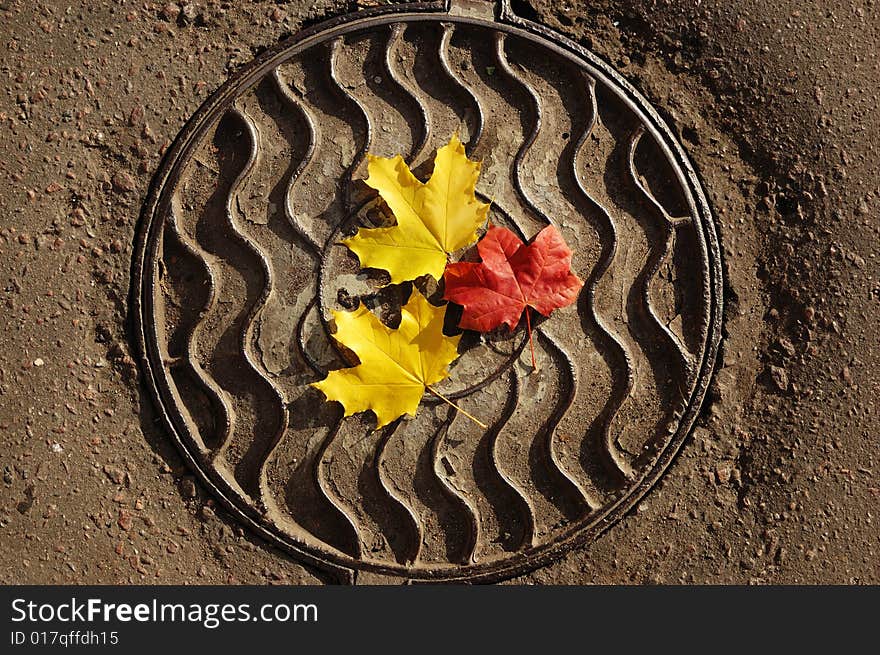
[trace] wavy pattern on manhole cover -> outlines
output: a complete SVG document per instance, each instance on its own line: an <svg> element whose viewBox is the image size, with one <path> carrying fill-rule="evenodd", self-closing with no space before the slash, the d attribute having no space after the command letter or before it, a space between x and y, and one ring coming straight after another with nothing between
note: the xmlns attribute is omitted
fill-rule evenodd
<svg viewBox="0 0 880 655"><path fill-rule="evenodd" d="M146 204L132 297L145 377L163 417L190 464L234 515L266 538L312 563L339 571L364 570L418 580L494 580L541 565L610 526L658 479L689 432L708 384L720 333L720 271L718 246L705 196L681 148L656 114L632 88L596 57L545 29L503 13L499 22L444 12L433 4L353 14L305 33L259 58L215 94L190 121L169 152ZM557 225L574 251L573 268L587 281L577 303L535 326L538 371L531 371L523 334L464 338L451 378L438 388L489 424L485 431L433 397L426 397L417 415L377 431L369 414L343 419L340 407L307 385L344 364L329 335L329 313L363 302L384 316L400 308L400 288L381 288L381 275L363 272L338 240L376 219L375 193L364 185L366 153L402 154L423 180L430 172L432 153L456 131L483 168L477 192L492 200L491 220L530 238L548 222Z"/></svg>

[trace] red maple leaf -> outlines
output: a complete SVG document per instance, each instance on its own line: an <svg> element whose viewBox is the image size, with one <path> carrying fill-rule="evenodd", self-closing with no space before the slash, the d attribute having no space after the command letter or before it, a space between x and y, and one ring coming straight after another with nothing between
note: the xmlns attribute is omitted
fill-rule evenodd
<svg viewBox="0 0 880 655"><path fill-rule="evenodd" d="M512 332L525 312L531 346L531 328L528 308L533 308L546 317L555 309L569 305L576 299L583 283L570 269L572 252L555 226L550 225L541 230L530 244L523 243L517 235L505 228L492 226L476 246L482 261L478 263L463 262L448 264L444 273L445 299L463 306L464 310L459 324L461 328L487 332L505 323ZM532 363L535 367L534 350L532 345Z"/></svg>

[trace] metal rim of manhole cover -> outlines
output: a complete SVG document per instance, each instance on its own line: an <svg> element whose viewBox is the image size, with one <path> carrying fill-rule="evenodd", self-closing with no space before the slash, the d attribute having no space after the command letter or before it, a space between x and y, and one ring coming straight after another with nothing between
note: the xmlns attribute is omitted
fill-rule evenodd
<svg viewBox="0 0 880 655"><path fill-rule="evenodd" d="M460 1L389 6L343 16L300 33L243 68L196 111L167 153L145 203L133 270L131 305L144 378L157 408L190 467L238 520L302 560L353 580L362 571L420 581L493 581L542 566L611 526L656 483L691 430L710 381L721 332L721 264L713 218L693 165L655 109L610 66L572 41L510 12L510 5ZM363 271L338 240L382 213L364 182L366 154L403 155L422 180L430 173L432 153L456 132L483 167L477 191L492 202L491 221L530 237L548 223L556 224L574 251L573 267L586 281L577 303L534 326L539 368L531 371L522 332L462 338L459 357L440 389L490 425L485 431L427 395L415 416L375 431L371 413L349 417L308 385L344 364L329 335L329 313L363 302L381 315L399 306L402 289L382 286L382 276Z"/></svg>

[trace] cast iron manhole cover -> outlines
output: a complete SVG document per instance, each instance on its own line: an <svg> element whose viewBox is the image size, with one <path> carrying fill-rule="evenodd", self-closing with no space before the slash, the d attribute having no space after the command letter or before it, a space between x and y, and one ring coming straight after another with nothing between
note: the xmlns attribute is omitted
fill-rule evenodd
<svg viewBox="0 0 880 655"><path fill-rule="evenodd" d="M538 25L516 18L502 2L496 19L483 15L479 2L388 7L346 16L314 28L259 57L214 94L187 124L165 159L144 209L132 296L144 377L170 431L193 469L239 520L302 559L337 572L369 571L414 580L494 580L539 566L608 528L655 483L687 436L706 391L720 335L721 274L717 239L704 192L684 152L658 115L632 87L593 54ZM428 395L416 416L375 431L372 414L342 419L341 408L307 385L344 364L328 335L329 313L363 302L380 314L399 306L400 291L379 291L379 277L359 271L357 260L337 241L369 221L376 194L364 185L366 153L403 154L422 180L429 174L434 151L456 131L483 168L477 191L492 201L491 221L531 237L547 223L555 223L575 252L572 268L587 281L576 304L558 312L535 330L539 370L532 372L523 333L461 340L461 355L440 390L489 423L485 431Z"/></svg>

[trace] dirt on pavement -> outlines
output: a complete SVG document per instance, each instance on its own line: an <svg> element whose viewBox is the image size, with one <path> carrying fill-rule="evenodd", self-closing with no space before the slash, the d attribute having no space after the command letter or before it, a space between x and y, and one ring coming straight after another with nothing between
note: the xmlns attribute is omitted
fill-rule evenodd
<svg viewBox="0 0 880 655"><path fill-rule="evenodd" d="M874 2L759 2L755 0L546 2L520 0L513 9L575 39L611 63L658 107L687 148L701 174L720 227L726 276L723 354L698 427L660 483L628 516L593 543L513 583L880 583L878 366L880 156L876 153L879 20ZM250 535L220 509L184 467L140 387L127 324L129 269L140 207L159 160L189 116L236 68L307 23L357 7L346 2L33 2L1 0L3 53L0 105L0 268L2 272L2 348L0 352L0 451L5 499L0 504L0 580L4 583L318 583L332 581Z"/></svg>

